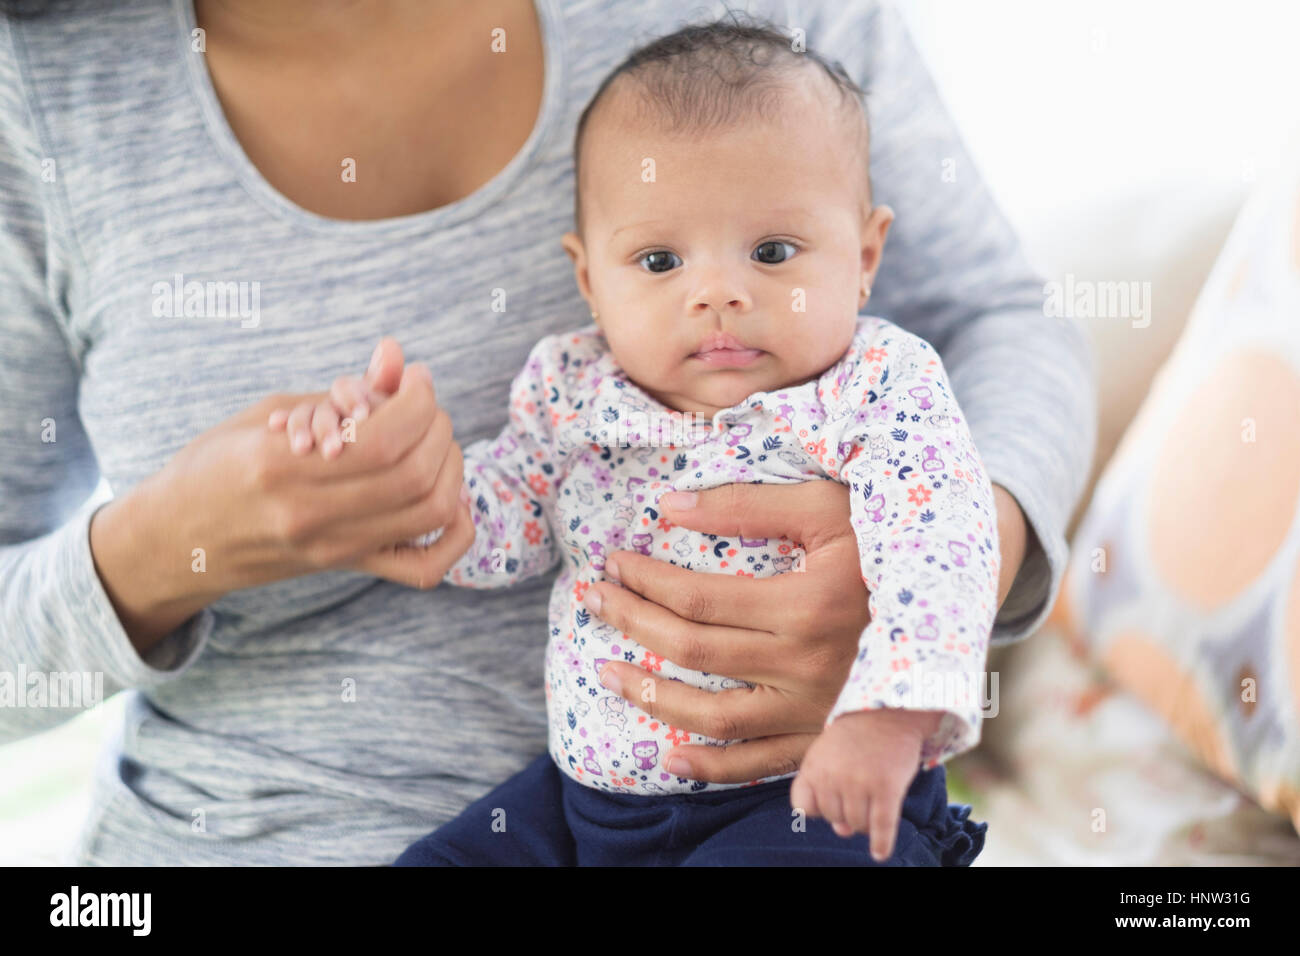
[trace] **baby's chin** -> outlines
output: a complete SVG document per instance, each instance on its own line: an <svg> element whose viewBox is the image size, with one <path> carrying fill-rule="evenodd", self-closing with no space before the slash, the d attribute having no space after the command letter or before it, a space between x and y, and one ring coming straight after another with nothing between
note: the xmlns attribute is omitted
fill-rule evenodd
<svg viewBox="0 0 1300 956"><path fill-rule="evenodd" d="M667 394L659 401L676 411L711 417L719 411L739 405L755 393L773 391L785 386L778 376L747 373L747 370L728 370L721 374L715 372L700 376L689 385L677 392Z"/></svg>

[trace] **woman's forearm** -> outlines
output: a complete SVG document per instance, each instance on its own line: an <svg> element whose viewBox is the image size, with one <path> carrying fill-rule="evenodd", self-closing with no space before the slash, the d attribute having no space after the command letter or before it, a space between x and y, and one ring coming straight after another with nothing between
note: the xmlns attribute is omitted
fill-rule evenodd
<svg viewBox="0 0 1300 956"><path fill-rule="evenodd" d="M1015 497L1026 524L1025 549L1020 563L1021 573L1000 607L992 643L1016 640L1033 631L1048 613L1050 595L1063 573L1068 551L1065 532L1088 475L1096 432L1096 399L1092 355L1084 332L1074 323L1025 312L983 315L952 336L943 355L955 394L973 434L987 477ZM1004 516L999 506L999 530Z"/></svg>
<svg viewBox="0 0 1300 956"><path fill-rule="evenodd" d="M993 490L998 522L1001 562L997 592L998 606L1002 605L1010 591L1023 562L1027 547L1028 536L1032 533L1029 529L1021 507L1014 497L1002 485L994 484Z"/></svg>

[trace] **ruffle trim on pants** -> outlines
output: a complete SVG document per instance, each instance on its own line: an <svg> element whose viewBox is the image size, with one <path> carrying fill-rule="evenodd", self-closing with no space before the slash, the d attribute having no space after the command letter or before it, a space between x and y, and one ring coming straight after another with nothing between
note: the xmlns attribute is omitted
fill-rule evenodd
<svg viewBox="0 0 1300 956"><path fill-rule="evenodd" d="M930 842L941 866L969 866L983 849L988 827L987 822L976 822L968 819L973 808L969 805L949 804L938 826L919 827L919 832Z"/></svg>

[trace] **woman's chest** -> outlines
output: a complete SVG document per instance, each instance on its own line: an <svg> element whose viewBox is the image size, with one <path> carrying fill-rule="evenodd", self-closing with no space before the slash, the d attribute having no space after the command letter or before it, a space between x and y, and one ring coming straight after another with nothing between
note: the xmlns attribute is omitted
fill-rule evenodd
<svg viewBox="0 0 1300 956"><path fill-rule="evenodd" d="M312 213L340 219L382 219L436 209L470 195L506 167L524 144L538 119L545 78L541 29L532 0L500 0L491 4L462 4L454 11L416 5L381 16L368 16L370 30L344 37L323 30L312 44L282 43L274 56L267 56L268 36L250 41L221 4L196 2L198 22L207 32L205 63L224 115L243 152L276 191Z"/></svg>
<svg viewBox="0 0 1300 956"><path fill-rule="evenodd" d="M535 250L556 225L536 211L536 242L507 241L491 256L492 234L360 246L277 235L262 223L248 222L244 228L187 231L160 247L140 235L120 237L113 252L92 264L89 290L74 311L70 331L84 344L79 410L103 473L117 492L159 469L188 440L272 392L324 392L338 374L361 374L379 337L390 334L401 344L407 361L425 361L433 371L438 397L451 416L458 439L471 440L493 434L505 421L510 381L539 337L572 326L582 304L562 259L540 265Z"/></svg>

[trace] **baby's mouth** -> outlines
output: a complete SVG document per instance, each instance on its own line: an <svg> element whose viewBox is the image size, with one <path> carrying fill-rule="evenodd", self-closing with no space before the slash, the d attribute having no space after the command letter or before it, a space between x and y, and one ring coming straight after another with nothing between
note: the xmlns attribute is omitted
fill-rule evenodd
<svg viewBox="0 0 1300 956"><path fill-rule="evenodd" d="M751 364L764 354L762 350L754 349L747 349L719 348L695 353L690 357L709 365L720 367L742 367Z"/></svg>
<svg viewBox="0 0 1300 956"><path fill-rule="evenodd" d="M729 333L715 332L702 342L700 349L690 356L709 365L724 367L738 367L750 364L763 354L762 350L747 347L744 343Z"/></svg>

